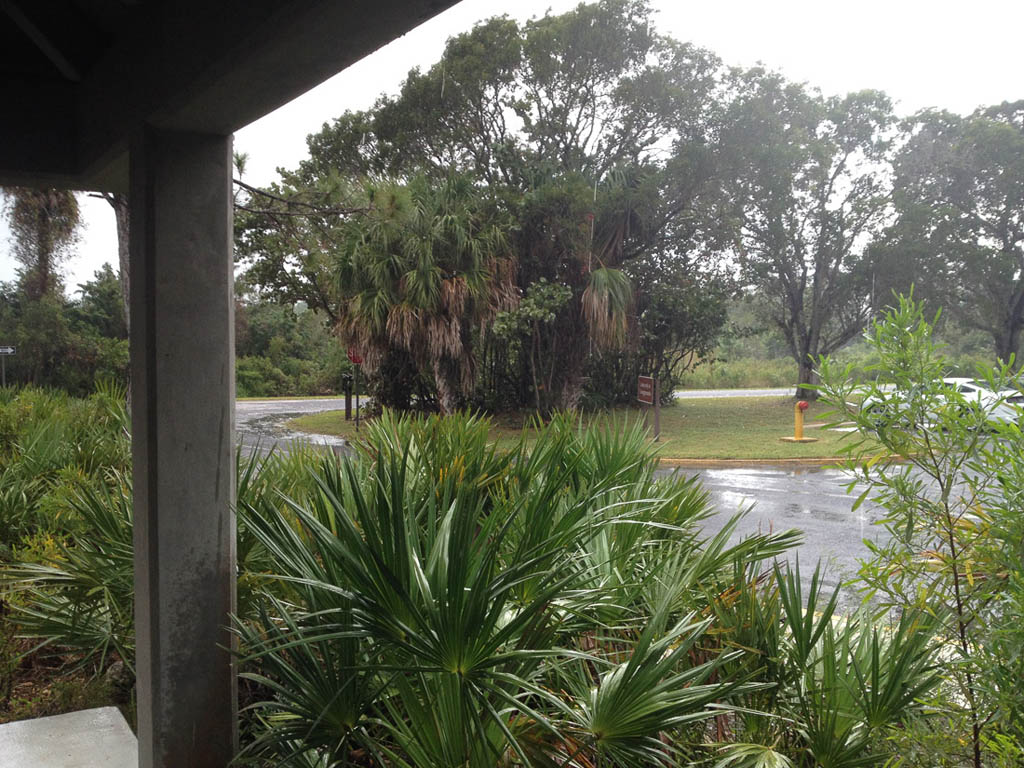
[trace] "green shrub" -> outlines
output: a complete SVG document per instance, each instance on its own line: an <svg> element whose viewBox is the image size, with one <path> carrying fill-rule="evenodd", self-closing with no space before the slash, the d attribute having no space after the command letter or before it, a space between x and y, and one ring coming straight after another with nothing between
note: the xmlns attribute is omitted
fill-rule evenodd
<svg viewBox="0 0 1024 768"><path fill-rule="evenodd" d="M109 472L127 471L130 466L130 445L124 389L114 385L101 385L96 393L87 398L74 398L59 392L34 388L8 389L0 400L0 559L9 556L11 547L37 531L62 531L74 523L68 513L72 498L82 490L104 487Z"/></svg>
<svg viewBox="0 0 1024 768"><path fill-rule="evenodd" d="M292 389L292 383L288 376L265 357L241 357L236 360L235 371L237 393L239 397L262 397L277 396L289 393Z"/></svg>
<svg viewBox="0 0 1024 768"><path fill-rule="evenodd" d="M235 624L246 696L244 758L257 764L441 766L679 766L691 764L813 766L881 765L892 756L895 733L916 723L935 678L931 620L908 613L892 627L878 627L870 616L836 617L836 597L821 595L817 573L805 593L799 573L771 565L800 539L796 532L735 538L736 518L710 538L701 534L701 521L712 513L707 494L693 479L656 477L654 451L639 424L606 422L587 428L563 414L502 453L487 444L488 420L472 416L413 418L386 412L369 427L354 459L311 450L237 456L239 609ZM22 551L30 561L4 570L3 587L12 590L9 626L98 670L118 655L131 667L134 656L131 490L124 472L108 471L106 481L72 494L61 537L34 536Z"/></svg>
<svg viewBox="0 0 1024 768"><path fill-rule="evenodd" d="M930 623L909 620L882 634L867 617L843 622L833 617L837 598L820 601L817 576L804 603L799 574L785 575L767 564L799 539L795 533L732 540L735 521L709 540L701 537L699 523L710 512L707 495L692 480L655 478L651 449L637 425L580 428L571 417L556 417L528 450L524 441L505 454L487 446L487 421L472 417L414 419L386 413L370 426L359 461L323 460L315 473L320 491L283 509L267 496L246 511L252 534L271 558L257 617L236 624L246 679L270 694L251 707L253 740L244 753L257 764L347 765L373 754L379 762L409 766L588 765L687 765L720 754L703 722L713 718L761 757L778 746L793 765L812 767L826 750L832 766L880 765L891 756L883 737L918 710L916 701L934 682ZM736 615L740 601L757 616ZM734 748L724 759L744 757Z"/></svg>
<svg viewBox="0 0 1024 768"><path fill-rule="evenodd" d="M131 671L134 667L135 644L133 615L134 583L132 490L129 475L110 469L105 486L81 488L66 501L64 536L37 535L13 552L20 562L4 568L0 584L11 590L12 621L17 622L19 635L75 652L83 664L103 668L115 652ZM238 599L239 615L248 616L255 610L253 593L259 574L271 568L268 554L252 536L244 511L256 505L284 514L287 509L283 494L302 501L317 491L310 468L331 458L299 446L289 453L236 453L236 484L242 512L237 525L237 554L239 565Z"/></svg>
<svg viewBox="0 0 1024 768"><path fill-rule="evenodd" d="M920 304L903 296L872 329L870 339L875 361L859 376L852 365L821 360L823 393L837 420L854 424L859 432L846 448L846 468L860 485L861 501L868 497L888 510L881 522L889 534L871 546L873 557L862 564L860 575L865 589L878 603L900 613L924 609L937 617L944 637L943 685L930 705L943 715L942 725L918 724L902 738L907 752L927 756L922 765L969 764L976 768L993 763L995 750L1007 755L1006 743L1024 740L1021 680L1024 673L1024 610L1024 438L1018 423L988 419L997 402L969 400L942 380L951 367ZM1016 377L1008 365L993 369L975 369L971 374L995 392L1011 387ZM886 406L863 413L851 404L866 396Z"/></svg>

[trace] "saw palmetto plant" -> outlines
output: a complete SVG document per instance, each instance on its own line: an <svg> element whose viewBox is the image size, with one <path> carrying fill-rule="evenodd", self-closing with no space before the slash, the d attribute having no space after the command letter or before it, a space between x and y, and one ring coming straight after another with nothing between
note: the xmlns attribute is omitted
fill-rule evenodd
<svg viewBox="0 0 1024 768"><path fill-rule="evenodd" d="M732 524L710 539L700 533L699 521L710 513L708 498L691 479L658 476L643 430L630 424L583 430L569 417L555 419L535 440L501 454L486 444L487 421L471 418L416 419L386 415L373 426L359 461L326 460L314 470L317 492L282 506L265 497L245 511L251 533L268 557L260 611L235 623L246 675L269 693L251 709L254 737L244 756L255 764L441 766L542 766L755 765L873 765L886 756L879 734L896 723L932 683L929 626L918 620L879 634L868 619L836 620L834 596L822 603L817 575L804 602L799 573L772 567L771 562L799 539L792 533L736 537Z"/></svg>
<svg viewBox="0 0 1024 768"><path fill-rule="evenodd" d="M801 538L795 531L739 537L735 518L708 535L700 524L713 513L707 493L691 478L659 475L646 431L637 424L604 422L584 429L572 415L555 416L505 451L488 442L488 420L471 416L413 418L386 412L370 426L356 456L345 458L308 450L237 456L239 611L233 622L242 677L244 748L239 762L266 765L434 768L704 766L848 767L883 764L892 754L886 737L907 718L917 716L935 681L934 620L908 613L891 625L878 625L870 615L839 616L836 596L823 594L817 571L806 586L798 570L775 565ZM105 486L75 495L67 514L74 518L51 561L4 567L3 586L16 591L13 619L20 634L71 653L98 670L119 656L131 668L134 656L131 486L125 474L111 472Z"/></svg>

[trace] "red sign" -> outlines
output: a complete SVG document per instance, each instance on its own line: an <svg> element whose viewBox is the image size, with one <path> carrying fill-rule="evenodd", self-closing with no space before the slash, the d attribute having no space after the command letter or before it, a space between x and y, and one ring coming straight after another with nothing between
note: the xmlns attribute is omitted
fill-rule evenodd
<svg viewBox="0 0 1024 768"><path fill-rule="evenodd" d="M363 361L362 356L358 354L357 350L352 347L348 347L347 354L348 358L352 363L356 365L360 365Z"/></svg>
<svg viewBox="0 0 1024 768"><path fill-rule="evenodd" d="M645 376L638 376L638 392L637 397L638 401L648 404L654 404L654 381L653 377Z"/></svg>

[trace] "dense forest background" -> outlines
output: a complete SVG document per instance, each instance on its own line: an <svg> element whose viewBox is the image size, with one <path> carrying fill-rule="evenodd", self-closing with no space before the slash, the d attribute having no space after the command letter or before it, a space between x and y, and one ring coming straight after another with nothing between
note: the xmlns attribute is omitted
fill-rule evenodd
<svg viewBox="0 0 1024 768"><path fill-rule="evenodd" d="M730 68L709 51L657 34L648 5L632 0L606 0L521 24L499 16L449 40L441 60L425 71L412 70L396 95L382 95L370 110L345 113L308 137L309 157L266 189L245 183L245 157L236 157L237 379L240 396L338 393L351 372L348 351L362 359L369 389L380 405L450 412L457 408L552 410L629 402L640 373L657 375L665 398L678 386L790 386L812 397L818 357L837 354L857 364L871 362L860 337L896 292L913 294L935 313L955 369L1017 357L1024 320L1024 102L1006 102L963 116L933 109L901 118L881 91L828 95L767 70ZM59 264L74 255L78 205L71 194L10 189L4 206L20 268L16 282L1 285L0 341L19 348L7 361L9 380L88 392L98 379L127 377L126 275L107 267L68 295ZM110 198L126 238L126 201Z"/></svg>

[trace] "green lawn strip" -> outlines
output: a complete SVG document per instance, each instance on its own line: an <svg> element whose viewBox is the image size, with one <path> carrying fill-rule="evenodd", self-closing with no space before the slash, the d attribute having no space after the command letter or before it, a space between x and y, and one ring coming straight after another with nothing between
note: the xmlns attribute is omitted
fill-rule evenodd
<svg viewBox="0 0 1024 768"><path fill-rule="evenodd" d="M845 440L850 440L846 433L813 427L805 428L806 436L820 438L814 443L785 443L778 438L793 434L794 399L787 397L729 397L685 399L661 410L662 437L660 443L660 455L665 459L817 459L837 456ZM289 428L303 432L332 435L352 439L357 438L354 421L345 423L342 412L328 411L302 416L289 422ZM532 418L530 414L503 414L494 418L491 435L498 443L511 445L523 427ZM642 410L632 407L585 414L584 419L604 419L643 418ZM804 417L807 424L821 423L829 407L813 402Z"/></svg>
<svg viewBox="0 0 1024 768"><path fill-rule="evenodd" d="M263 401L278 401L301 400L324 400L335 399L343 404L344 400L344 395L334 394L328 394L326 395L297 395L236 397L236 401L250 401L254 402ZM363 395L364 398L368 396Z"/></svg>

